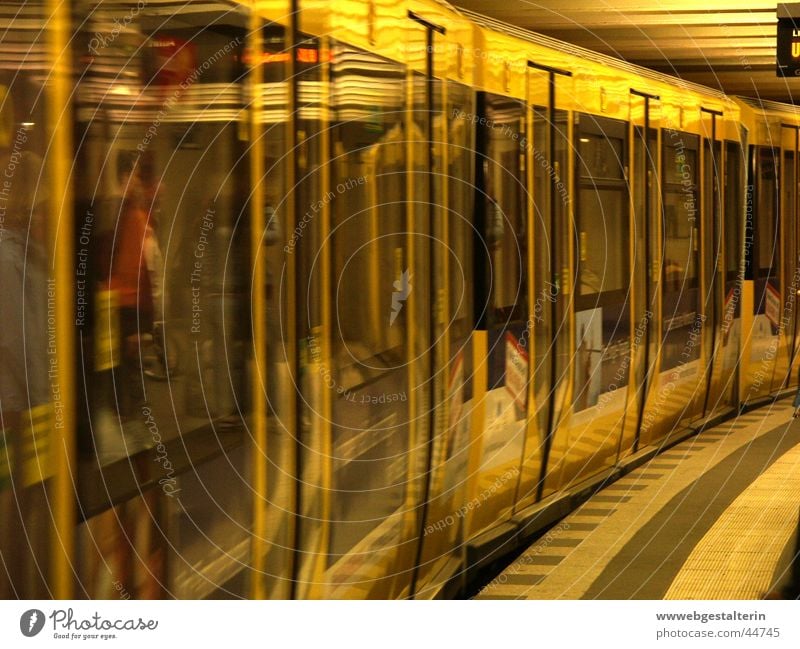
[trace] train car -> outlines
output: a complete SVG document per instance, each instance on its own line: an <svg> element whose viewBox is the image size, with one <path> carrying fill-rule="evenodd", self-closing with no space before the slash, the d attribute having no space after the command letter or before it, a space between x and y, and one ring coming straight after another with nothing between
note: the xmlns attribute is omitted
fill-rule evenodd
<svg viewBox="0 0 800 649"><path fill-rule="evenodd" d="M464 595L489 566L553 524L597 489L701 426L771 399L797 385L798 115L791 107L739 99L430 1L80 2L10 2L0 7L6 33L0 48L0 143L6 164L0 188L2 291L0 502L2 509L0 592L6 597L173 598L428 598Z"/></svg>
<svg viewBox="0 0 800 649"><path fill-rule="evenodd" d="M798 288L797 179L795 165L798 147L798 125L797 112L793 107L764 101L741 100L743 126L751 132L747 162L747 190L745 224L745 261L743 277L743 327L750 333L742 350L740 396L744 403L777 391L797 381L797 327L795 306Z"/></svg>

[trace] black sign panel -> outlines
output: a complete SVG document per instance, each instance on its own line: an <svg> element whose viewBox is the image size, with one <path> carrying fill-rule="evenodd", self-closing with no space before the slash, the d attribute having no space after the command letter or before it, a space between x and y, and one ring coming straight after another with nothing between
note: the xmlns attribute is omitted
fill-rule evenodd
<svg viewBox="0 0 800 649"><path fill-rule="evenodd" d="M800 18L781 18L778 20L777 43L777 75L782 77L789 76L800 76Z"/></svg>

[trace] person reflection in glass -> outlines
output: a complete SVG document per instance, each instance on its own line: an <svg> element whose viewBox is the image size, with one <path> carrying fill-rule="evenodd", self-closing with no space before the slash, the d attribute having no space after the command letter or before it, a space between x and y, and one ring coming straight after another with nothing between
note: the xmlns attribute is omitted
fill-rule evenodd
<svg viewBox="0 0 800 649"><path fill-rule="evenodd" d="M142 346L143 336L152 334L154 316L152 284L147 265L147 250L149 219L149 212L146 207L145 189L141 180L139 157L130 152L121 152L117 162L118 179L122 196L114 237L109 277L110 288L115 293L118 310L120 343L120 357L114 379L115 396L119 413L124 419L138 416L137 411L144 403L143 375L141 370Z"/></svg>
<svg viewBox="0 0 800 649"><path fill-rule="evenodd" d="M36 565L26 554L46 551L38 537L46 538L42 492L32 486L47 477L52 415L49 378L50 362L55 360L55 330L48 323L49 296L55 294L55 285L47 281L45 203L48 191L42 180L43 160L33 153L15 151L10 158L3 158L5 171L0 192L0 282L0 409L0 551L3 561L0 571L0 597L29 597L38 592L36 584L40 582L33 570Z"/></svg>

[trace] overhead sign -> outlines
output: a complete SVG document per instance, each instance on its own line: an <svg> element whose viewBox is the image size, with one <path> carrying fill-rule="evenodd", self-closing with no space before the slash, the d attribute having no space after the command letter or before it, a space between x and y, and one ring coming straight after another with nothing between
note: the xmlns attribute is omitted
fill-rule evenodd
<svg viewBox="0 0 800 649"><path fill-rule="evenodd" d="M792 76L800 76L800 2L790 4L779 4L777 11L778 22L777 33L777 76L783 77Z"/></svg>

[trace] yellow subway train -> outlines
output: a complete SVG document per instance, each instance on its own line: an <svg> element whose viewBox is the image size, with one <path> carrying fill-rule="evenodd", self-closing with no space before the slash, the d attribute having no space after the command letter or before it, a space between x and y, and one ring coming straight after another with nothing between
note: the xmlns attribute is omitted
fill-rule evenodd
<svg viewBox="0 0 800 649"><path fill-rule="evenodd" d="M424 598L464 596L504 557L550 527L600 487L701 428L797 387L800 115L793 107L737 98L430 1L342 0L143 2L34 0L2 3L0 50L0 424L0 594L6 598Z"/></svg>

